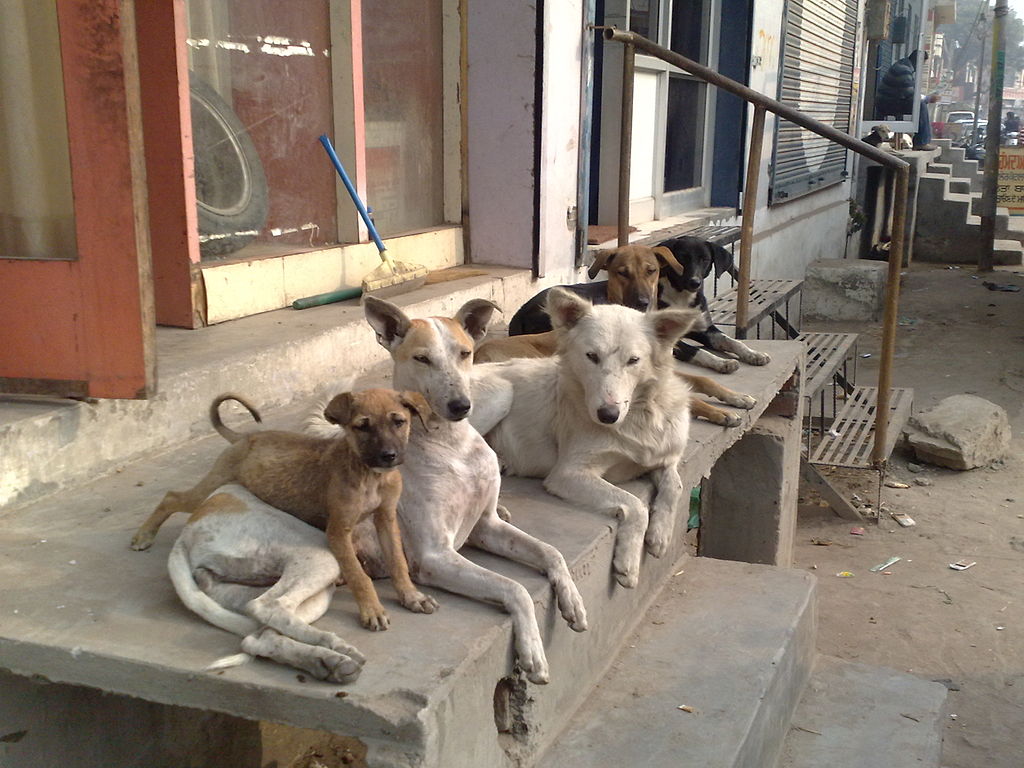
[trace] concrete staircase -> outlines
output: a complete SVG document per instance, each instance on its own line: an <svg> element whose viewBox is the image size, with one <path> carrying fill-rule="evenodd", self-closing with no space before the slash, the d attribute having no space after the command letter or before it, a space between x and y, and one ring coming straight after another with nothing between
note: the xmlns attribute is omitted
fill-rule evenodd
<svg viewBox="0 0 1024 768"><path fill-rule="evenodd" d="M981 246L980 216L975 214L980 205L983 177L976 161L964 159L964 148L952 147L949 139L935 139L941 150L935 161L928 164L927 172L920 175L918 185L917 212L914 239L914 259L927 262L950 263L976 263ZM998 208L995 220L994 264L999 265L1019 265L1024 263L1024 230L1015 229L1006 208Z"/></svg>

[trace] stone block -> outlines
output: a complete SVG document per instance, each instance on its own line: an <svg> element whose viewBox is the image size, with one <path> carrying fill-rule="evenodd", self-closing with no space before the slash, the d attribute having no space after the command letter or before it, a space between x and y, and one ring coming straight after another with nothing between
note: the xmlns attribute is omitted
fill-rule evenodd
<svg viewBox="0 0 1024 768"><path fill-rule="evenodd" d="M802 316L804 320L852 320L857 321L878 320L882 314L887 272L887 263L878 261L849 259L827 259L813 262L808 266L802 290Z"/></svg>
<svg viewBox="0 0 1024 768"><path fill-rule="evenodd" d="M905 431L906 437L918 460L952 469L965 470L986 465L1003 457L1009 446L1011 434L1007 414L1003 408L987 400L973 395L965 394L947 397L934 407L912 417Z"/></svg>

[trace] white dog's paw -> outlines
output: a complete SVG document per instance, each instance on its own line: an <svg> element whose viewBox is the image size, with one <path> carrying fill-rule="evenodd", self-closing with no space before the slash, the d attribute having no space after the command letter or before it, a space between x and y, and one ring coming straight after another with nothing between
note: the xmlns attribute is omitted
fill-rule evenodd
<svg viewBox="0 0 1024 768"><path fill-rule="evenodd" d="M555 585L555 591L560 612L572 630L582 632L588 630L588 622L585 607L581 596L573 581L569 580L568 584Z"/></svg>
<svg viewBox="0 0 1024 768"><path fill-rule="evenodd" d="M748 349L740 354L742 361L747 364L757 366L767 365L772 360L768 354Z"/></svg>
<svg viewBox="0 0 1024 768"><path fill-rule="evenodd" d="M512 522L512 516L508 509L504 506L499 503L496 507L496 512L499 518L505 522L510 523Z"/></svg>
<svg viewBox="0 0 1024 768"><path fill-rule="evenodd" d="M671 528L670 521L666 520L666 515L662 514L653 517L645 537L645 548L648 553L654 557L661 558L667 550L670 540Z"/></svg>
<svg viewBox="0 0 1024 768"><path fill-rule="evenodd" d="M423 593L415 590L413 592L400 596L400 601L403 606L413 612L430 614L436 611L439 607L437 602L434 598Z"/></svg>
<svg viewBox="0 0 1024 768"><path fill-rule="evenodd" d="M363 661L358 661L347 655L335 652L329 649L322 649L322 654L318 655L318 669L309 670L315 677L329 682L342 683L352 682L360 673L363 665Z"/></svg>
<svg viewBox="0 0 1024 768"><path fill-rule="evenodd" d="M549 668L542 644L539 639L534 642L524 643L518 652L518 665L530 682L541 685L549 683Z"/></svg>
<svg viewBox="0 0 1024 768"><path fill-rule="evenodd" d="M353 646L345 642L341 637L334 635L329 643L328 648L333 651L349 658L361 667L366 661L365 656Z"/></svg>

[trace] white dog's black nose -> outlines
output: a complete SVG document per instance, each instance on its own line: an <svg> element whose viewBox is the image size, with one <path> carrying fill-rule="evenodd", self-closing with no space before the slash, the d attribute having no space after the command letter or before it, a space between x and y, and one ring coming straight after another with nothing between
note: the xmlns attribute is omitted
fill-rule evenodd
<svg viewBox="0 0 1024 768"><path fill-rule="evenodd" d="M471 408L471 402L466 398L451 399L447 404L448 412L455 419L461 419L467 416Z"/></svg>
<svg viewBox="0 0 1024 768"><path fill-rule="evenodd" d="M605 424L613 424L619 419L620 409L614 405L603 405L597 411L598 419Z"/></svg>

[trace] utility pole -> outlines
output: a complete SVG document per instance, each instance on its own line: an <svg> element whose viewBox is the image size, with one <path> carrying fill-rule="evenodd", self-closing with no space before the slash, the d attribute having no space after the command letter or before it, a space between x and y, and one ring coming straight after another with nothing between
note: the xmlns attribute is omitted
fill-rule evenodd
<svg viewBox="0 0 1024 768"><path fill-rule="evenodd" d="M986 20L983 16L981 19L982 27L979 31L979 35L981 44L981 50L975 80L975 106L971 137L972 146L977 144L977 130L980 114L980 106L982 82L982 75L984 70L987 35L983 25Z"/></svg>
<svg viewBox="0 0 1024 768"><path fill-rule="evenodd" d="M993 13L988 124L985 146L986 152L981 221L981 247L978 257L978 272L989 272L993 270L993 258L999 163L999 150L1001 135L1002 95L1005 66L1005 18L1008 12L1008 0L997 0Z"/></svg>

